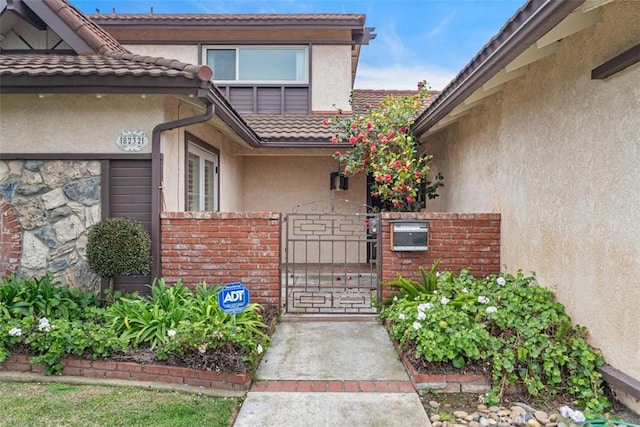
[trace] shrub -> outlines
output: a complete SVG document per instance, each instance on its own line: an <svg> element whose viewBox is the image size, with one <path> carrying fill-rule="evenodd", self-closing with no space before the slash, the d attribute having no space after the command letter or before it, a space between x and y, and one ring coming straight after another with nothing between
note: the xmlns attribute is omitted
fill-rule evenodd
<svg viewBox="0 0 640 427"><path fill-rule="evenodd" d="M530 395L562 396L571 395L590 417L601 413L610 405L602 393L601 376L595 369L604 363L602 356L587 345L585 328L572 323L563 306L555 301L552 292L535 284L535 276L525 276L519 271L516 276L506 275L477 279L464 269L457 277L450 272L443 272L438 279L438 289L434 292L424 292L414 297L399 295L381 313L381 318L388 322L391 335L405 350L415 352L414 356L429 362L447 362L458 368L481 361L490 364L493 387L488 396L488 403L498 403L506 387L517 385Z"/></svg>
<svg viewBox="0 0 640 427"><path fill-rule="evenodd" d="M38 278L28 279L8 278L0 286L0 362L5 360L15 348L27 349L33 354L32 363L43 363L47 374L58 374L62 368L60 362L65 356L72 355L84 357L107 357L117 351L126 352L132 347L147 346L155 350L158 359L166 359L169 353L183 354L191 350L204 352L231 344L241 347L244 360L254 368L269 340L258 304L250 304L245 311L234 316L227 314L219 308L217 299L221 286L209 287L205 284L198 285L194 292L179 283L170 287L162 280L153 281L150 297L134 295L125 298L116 296L114 302L106 308L100 307L98 297L93 293L71 290L63 286L53 286L49 275Z"/></svg>
<svg viewBox="0 0 640 427"><path fill-rule="evenodd" d="M107 218L92 226L88 234L86 253L89 268L100 276L109 279L109 290L113 293L113 277L119 275L146 274L150 273L150 250L151 242L149 234L138 222L127 218Z"/></svg>

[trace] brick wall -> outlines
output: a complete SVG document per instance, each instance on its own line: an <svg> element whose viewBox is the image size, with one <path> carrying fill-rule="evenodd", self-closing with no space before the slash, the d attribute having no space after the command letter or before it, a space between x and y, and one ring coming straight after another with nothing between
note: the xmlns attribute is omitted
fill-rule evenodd
<svg viewBox="0 0 640 427"><path fill-rule="evenodd" d="M162 214L162 275L169 284L181 279L184 284L194 285L203 281L212 284L240 281L249 288L252 300L261 304L281 306L280 287L281 215L277 213L224 213L202 212L175 212ZM383 282L395 279L397 272L408 278L419 279L419 266L430 267L435 261L440 260L440 268L444 270L459 271L468 267L474 274L483 276L500 272L500 214L418 213L383 213L381 229L382 235L381 278ZM428 250L419 252L397 252L391 250L391 221L413 219L426 220L428 225ZM391 291L387 288L384 297Z"/></svg>
<svg viewBox="0 0 640 427"><path fill-rule="evenodd" d="M0 277L4 277L16 272L20 261L22 246L21 247L22 229L17 216L14 210L6 200L2 194L0 194Z"/></svg>
<svg viewBox="0 0 640 427"><path fill-rule="evenodd" d="M280 229L281 217L279 213L226 213L204 212L172 212L162 214L161 221L162 245L161 249L162 265L162 275L169 285L181 279L185 285L193 285L205 281L209 284L219 284L238 281L243 283L250 291L252 302L280 307L280 254L281 250Z"/></svg>
<svg viewBox="0 0 640 427"><path fill-rule="evenodd" d="M480 277L500 272L500 214L469 214L432 212L430 213L382 213L382 282L394 280L397 273L416 280L420 279L418 267L422 265L427 269L436 261L440 260L440 269L456 272L467 268ZM391 228L392 220L426 220L428 229L427 251L415 252L396 252L391 250ZM385 287L383 297L389 296L391 290Z"/></svg>

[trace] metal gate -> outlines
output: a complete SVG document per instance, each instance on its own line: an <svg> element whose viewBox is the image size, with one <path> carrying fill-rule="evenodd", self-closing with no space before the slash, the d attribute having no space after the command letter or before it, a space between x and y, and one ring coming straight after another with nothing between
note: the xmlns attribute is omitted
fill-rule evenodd
<svg viewBox="0 0 640 427"><path fill-rule="evenodd" d="M334 212L334 205L332 201L332 212L296 212L285 215L283 223L285 240L284 249L283 298L286 302L286 311L290 313L322 313L349 314L376 313L375 300L380 298L378 261L380 250L380 242L378 230L379 218L377 214L363 213Z"/></svg>

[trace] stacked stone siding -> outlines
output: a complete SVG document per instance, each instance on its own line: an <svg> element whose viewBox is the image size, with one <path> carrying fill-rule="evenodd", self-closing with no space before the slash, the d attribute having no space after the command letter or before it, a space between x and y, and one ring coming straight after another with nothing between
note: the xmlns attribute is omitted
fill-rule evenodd
<svg viewBox="0 0 640 427"><path fill-rule="evenodd" d="M11 269L18 275L27 277L35 275L51 274L59 278L61 282L80 289L95 290L98 285L98 277L89 271L84 256L87 237L87 229L101 219L100 192L100 179L101 169L99 161L55 160L45 161L33 160L0 161L0 194L8 208L3 208L3 212L14 212L18 222L19 229L13 228L12 235L21 230L21 253ZM11 224L8 219L3 219L3 228ZM15 239L14 234L10 238Z"/></svg>

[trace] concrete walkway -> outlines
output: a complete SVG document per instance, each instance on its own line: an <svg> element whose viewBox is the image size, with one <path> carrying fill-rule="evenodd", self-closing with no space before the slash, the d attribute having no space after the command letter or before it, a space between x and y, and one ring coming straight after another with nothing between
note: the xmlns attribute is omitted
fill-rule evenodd
<svg viewBox="0 0 640 427"><path fill-rule="evenodd" d="M257 380L249 391L235 422L235 427L254 426L431 426L426 413L386 332L377 321L288 321L283 322L277 326L272 345L264 356L256 373Z"/></svg>

